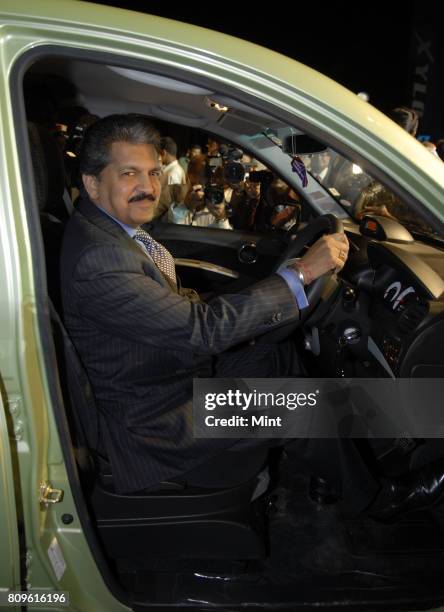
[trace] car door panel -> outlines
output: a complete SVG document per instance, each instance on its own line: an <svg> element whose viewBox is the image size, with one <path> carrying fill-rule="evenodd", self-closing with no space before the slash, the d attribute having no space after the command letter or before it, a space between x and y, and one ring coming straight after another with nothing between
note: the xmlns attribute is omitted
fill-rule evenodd
<svg viewBox="0 0 444 612"><path fill-rule="evenodd" d="M266 235L250 232L196 227L159 223L150 228L151 234L169 249L176 261L176 266L183 285L195 288L199 291L214 291L222 288L233 287L241 288L261 279L270 273L285 243L282 237L274 234Z"/></svg>

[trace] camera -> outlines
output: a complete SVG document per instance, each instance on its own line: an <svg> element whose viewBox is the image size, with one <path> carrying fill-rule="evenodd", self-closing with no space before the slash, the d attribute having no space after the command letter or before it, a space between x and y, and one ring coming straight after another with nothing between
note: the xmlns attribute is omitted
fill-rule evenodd
<svg viewBox="0 0 444 612"><path fill-rule="evenodd" d="M230 145L225 144L221 144L219 150L221 152L216 155L207 157L205 172L206 177L210 182L214 179L216 172L219 168L222 168L222 172L219 178L228 183L238 183L244 180L246 170L247 172L249 167L239 161L243 156L243 151Z"/></svg>
<svg viewBox="0 0 444 612"><path fill-rule="evenodd" d="M83 141L86 129L86 125L76 125L70 134L67 143L67 149L73 152L77 156L79 155Z"/></svg>
<svg viewBox="0 0 444 612"><path fill-rule="evenodd" d="M249 174L248 179L250 182L259 183L265 187L271 184L274 179L274 175L271 171L267 170L262 170L258 171L251 171Z"/></svg>
<svg viewBox="0 0 444 612"><path fill-rule="evenodd" d="M212 156L207 156L205 166L205 175L206 179L210 182L214 180L216 171L223 165L223 160L220 154Z"/></svg>
<svg viewBox="0 0 444 612"><path fill-rule="evenodd" d="M210 184L205 187L204 193L206 202L212 205L219 204L224 201L224 192L223 188L218 185L214 184Z"/></svg>
<svg viewBox="0 0 444 612"><path fill-rule="evenodd" d="M242 182L245 176L245 169L243 164L239 162L234 161L230 162L227 162L224 167L223 176L224 180L228 183L238 183Z"/></svg>
<svg viewBox="0 0 444 612"><path fill-rule="evenodd" d="M240 162L243 156L243 150L227 145L222 144L220 147L221 156L224 162L223 175L223 180L229 183L239 183L244 179L247 168L244 164Z"/></svg>
<svg viewBox="0 0 444 612"><path fill-rule="evenodd" d="M76 123L70 125L65 134L66 142L66 152L71 157L78 157L80 153L86 131L89 127L98 120L98 116L87 113L83 113L78 119Z"/></svg>

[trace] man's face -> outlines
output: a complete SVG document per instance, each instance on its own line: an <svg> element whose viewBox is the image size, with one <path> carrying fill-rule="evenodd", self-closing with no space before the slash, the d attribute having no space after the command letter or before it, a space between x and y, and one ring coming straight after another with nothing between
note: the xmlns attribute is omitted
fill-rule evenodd
<svg viewBox="0 0 444 612"><path fill-rule="evenodd" d="M247 179L245 182L245 191L248 198L253 199L258 199L260 196L260 183L258 182L251 182Z"/></svg>
<svg viewBox="0 0 444 612"><path fill-rule="evenodd" d="M208 155L217 155L217 154L219 150L219 143L216 141L210 138L208 138L207 143L207 147Z"/></svg>
<svg viewBox="0 0 444 612"><path fill-rule="evenodd" d="M208 203L207 205L208 209L218 221L226 218L226 210L225 203L221 202L223 203Z"/></svg>
<svg viewBox="0 0 444 612"><path fill-rule="evenodd" d="M194 147L190 149L190 159L192 159L201 155L202 153L201 148L199 147Z"/></svg>
<svg viewBox="0 0 444 612"><path fill-rule="evenodd" d="M121 222L131 227L136 228L151 220L160 195L160 169L158 155L154 146L146 144L133 144L125 142L114 142L111 147L109 164L103 169L98 177L83 175L83 182L91 200Z"/></svg>

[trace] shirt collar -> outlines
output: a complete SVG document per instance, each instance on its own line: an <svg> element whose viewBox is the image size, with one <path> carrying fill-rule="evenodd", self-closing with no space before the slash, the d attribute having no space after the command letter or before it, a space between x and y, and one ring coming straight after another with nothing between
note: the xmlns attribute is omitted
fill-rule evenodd
<svg viewBox="0 0 444 612"><path fill-rule="evenodd" d="M134 228L127 225L122 222L116 218L100 206L98 206L102 212L103 212L114 221L119 225L120 225L125 232L132 238L136 235L138 228Z"/></svg>

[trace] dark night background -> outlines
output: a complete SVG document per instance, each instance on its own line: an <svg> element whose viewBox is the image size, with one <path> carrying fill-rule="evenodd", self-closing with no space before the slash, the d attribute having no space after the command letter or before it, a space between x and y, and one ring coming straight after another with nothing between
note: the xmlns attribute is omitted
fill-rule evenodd
<svg viewBox="0 0 444 612"><path fill-rule="evenodd" d="M442 23L438 3L385 1L363 2L344 1L300 3L289 0L285 3L269 3L261 9L259 3L207 2L193 7L191 3L184 3L178 6L142 1L105 0L99 3L153 14L209 28L248 40L287 55L327 75L355 92L364 91L370 95L370 102L385 113L398 105L414 106L422 117L420 133L429 135L434 139L444 137L444 45L439 36L439 29Z"/></svg>

